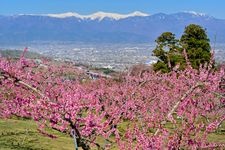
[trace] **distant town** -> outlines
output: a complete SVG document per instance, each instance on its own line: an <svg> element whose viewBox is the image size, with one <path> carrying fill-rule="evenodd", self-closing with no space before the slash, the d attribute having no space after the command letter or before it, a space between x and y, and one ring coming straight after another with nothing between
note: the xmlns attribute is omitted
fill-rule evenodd
<svg viewBox="0 0 225 150"><path fill-rule="evenodd" d="M23 50L23 48L27 46L29 51L34 52L50 57L54 58L55 60L66 61L71 61L77 64L87 65L89 66L101 68L108 68L117 71L126 70L131 66L137 64L145 64L149 65L157 61L156 57L152 57L152 51L156 45L154 43L138 44L104 44L92 44L82 43L64 42L58 43L60 42L45 42L39 43L34 42L34 43L25 44L11 45L1 45L0 50ZM225 61L225 44L219 44L213 45L212 43L212 49L215 49L215 54L216 62L221 62Z"/></svg>

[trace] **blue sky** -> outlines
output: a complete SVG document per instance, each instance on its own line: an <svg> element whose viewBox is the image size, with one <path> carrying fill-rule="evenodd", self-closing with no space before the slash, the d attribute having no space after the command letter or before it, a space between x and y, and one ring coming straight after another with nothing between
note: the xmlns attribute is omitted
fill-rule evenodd
<svg viewBox="0 0 225 150"><path fill-rule="evenodd" d="M215 17L220 18L225 18L225 0L0 0L0 15L25 14L35 14L56 13L73 12L77 12L81 14L88 14L93 13L97 11L114 12L121 13L129 13L137 10L145 12L151 14L160 13L158 12L168 13L172 13L184 11L194 11L208 14Z"/></svg>

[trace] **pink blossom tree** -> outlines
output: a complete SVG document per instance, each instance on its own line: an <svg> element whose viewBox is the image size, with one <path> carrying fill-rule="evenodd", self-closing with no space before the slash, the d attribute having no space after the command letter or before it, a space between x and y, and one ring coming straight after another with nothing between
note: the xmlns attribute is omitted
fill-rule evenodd
<svg viewBox="0 0 225 150"><path fill-rule="evenodd" d="M83 77L83 73L70 64L54 64L44 59L41 65L36 63L33 60L25 59L23 54L19 60L0 58L0 92L0 117L7 118L14 116L30 118L36 121L39 125L39 131L44 134L54 137L45 130L45 128L51 128L69 134L73 131L78 145L84 149L91 149L92 146L96 146L100 149L106 149L115 143L119 149L177 149L182 148L187 149L210 148L220 147L225 146L220 143L211 143L207 141L207 136L218 129L225 119L225 102L223 82L224 73L224 69L216 70L209 65L201 66L199 70L192 69L190 65L183 71L173 71L167 74L163 74L152 72L147 72L137 76L126 75L122 76L120 80L110 79L104 79L82 82L79 77ZM75 73L77 78L73 79L69 79L65 76L69 73ZM97 142L98 137L104 138L108 144L102 144Z"/></svg>

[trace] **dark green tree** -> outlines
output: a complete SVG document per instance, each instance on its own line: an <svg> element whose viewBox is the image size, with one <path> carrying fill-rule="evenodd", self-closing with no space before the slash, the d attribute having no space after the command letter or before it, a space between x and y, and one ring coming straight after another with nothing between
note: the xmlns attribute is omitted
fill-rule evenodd
<svg viewBox="0 0 225 150"><path fill-rule="evenodd" d="M200 65L200 64L204 64L209 62L211 57L211 52L210 54L211 46L210 48L209 38L208 38L206 33L206 29L203 29L201 26L193 24L190 24L190 25L186 27L184 32L180 40L180 45L181 43L182 47L186 49L188 57L191 63L192 67L198 69Z"/></svg>
<svg viewBox="0 0 225 150"><path fill-rule="evenodd" d="M157 43L156 47L153 51L153 56L159 57L158 58L158 62L157 63L153 65L153 69L156 71L160 70L162 72L168 72L179 63L184 61L184 57L181 54L181 49L179 45L179 41L176 39L175 34L174 34L170 32L164 32L156 39L156 43Z"/></svg>
<svg viewBox="0 0 225 150"><path fill-rule="evenodd" d="M155 71L168 72L174 69L184 69L186 66L186 61L183 55L183 50L185 49L187 53L188 58L193 68L198 69L201 63L202 64L209 63L211 56L210 49L211 51L209 40L206 33L206 29L203 29L200 25L190 24L190 25L186 27L184 32L180 40L176 39L174 34L170 32L165 32L160 35L156 40L157 45L156 46L156 47L153 51L153 56L159 57L158 58L158 62L152 66Z"/></svg>

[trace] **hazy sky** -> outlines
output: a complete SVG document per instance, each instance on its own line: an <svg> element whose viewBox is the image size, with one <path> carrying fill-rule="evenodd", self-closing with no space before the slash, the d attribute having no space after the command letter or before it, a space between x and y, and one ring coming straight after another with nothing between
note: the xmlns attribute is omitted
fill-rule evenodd
<svg viewBox="0 0 225 150"><path fill-rule="evenodd" d="M82 14L88 14L93 13L97 11L114 12L121 13L129 13L135 11L142 11L146 13L152 14L161 12L166 13L174 13L184 11L194 11L204 13L219 18L225 18L225 0L0 0L0 15L25 14L38 14L53 13L76 12Z"/></svg>

